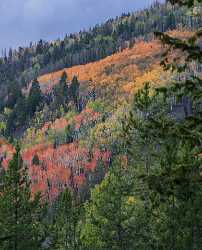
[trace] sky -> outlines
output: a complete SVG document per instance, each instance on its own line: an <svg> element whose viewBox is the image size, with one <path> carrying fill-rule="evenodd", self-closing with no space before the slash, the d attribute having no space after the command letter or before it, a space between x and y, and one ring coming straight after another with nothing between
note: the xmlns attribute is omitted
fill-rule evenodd
<svg viewBox="0 0 202 250"><path fill-rule="evenodd" d="M84 29L87 29L112 17L118 16L125 12L128 12L141 9L150 6L154 0L0 0L0 51L4 48L16 48L19 46L28 46L31 41L35 42L41 39L50 41L59 38L63 38L67 34L77 32Z"/></svg>

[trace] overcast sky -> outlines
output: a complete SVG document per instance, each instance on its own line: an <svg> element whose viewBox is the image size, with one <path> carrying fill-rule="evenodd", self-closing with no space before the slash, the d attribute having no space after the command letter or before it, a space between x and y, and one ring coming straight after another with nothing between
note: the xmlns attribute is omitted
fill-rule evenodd
<svg viewBox="0 0 202 250"><path fill-rule="evenodd" d="M96 24L104 21L111 17L114 17L122 13L140 9L149 6L154 0L0 0L0 49L5 48L28 45L30 41L38 41L39 39L52 40L59 38L63 38L66 33L76 32L82 29L86 29Z"/></svg>

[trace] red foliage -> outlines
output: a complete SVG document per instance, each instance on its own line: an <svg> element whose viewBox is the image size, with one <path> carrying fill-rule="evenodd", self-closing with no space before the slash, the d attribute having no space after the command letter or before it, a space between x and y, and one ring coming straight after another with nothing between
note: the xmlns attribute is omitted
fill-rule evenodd
<svg viewBox="0 0 202 250"><path fill-rule="evenodd" d="M10 144L8 143L4 140L0 138L0 156L2 167L6 169L8 166L9 161L11 160L15 151L14 147Z"/></svg>
<svg viewBox="0 0 202 250"><path fill-rule="evenodd" d="M51 200L55 199L61 190L62 190L67 186L72 186L72 181L71 176L73 176L73 181L75 186L80 187L85 183L86 179L85 175L89 172L93 172L96 168L98 161L102 161L107 167L110 157L110 152L106 151L102 152L99 148L95 148L91 154L87 148L82 147L76 142L69 144L61 145L54 149L52 145L40 144L29 149L24 150L22 154L23 159L25 163L29 166L29 174L31 178L32 182L32 192L40 192ZM37 155L39 159L39 165L32 164L33 155Z"/></svg>
<svg viewBox="0 0 202 250"><path fill-rule="evenodd" d="M73 120L75 124L75 129L78 129L82 126L80 125L84 125L91 124L89 123L96 121L99 117L101 115L97 112L96 112L89 108L87 108L83 110L79 115L75 116Z"/></svg>
<svg viewBox="0 0 202 250"><path fill-rule="evenodd" d="M86 179L85 175L84 174L80 174L80 175L74 177L74 182L77 186L81 186L85 183Z"/></svg>

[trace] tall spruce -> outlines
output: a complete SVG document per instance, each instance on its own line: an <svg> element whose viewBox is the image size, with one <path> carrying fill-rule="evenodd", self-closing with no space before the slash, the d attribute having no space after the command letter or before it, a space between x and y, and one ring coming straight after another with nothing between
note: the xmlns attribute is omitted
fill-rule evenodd
<svg viewBox="0 0 202 250"><path fill-rule="evenodd" d="M126 148L128 153L129 163L134 172L134 196L142 202L142 209L141 216L138 215L139 220L142 216L143 223L139 225L139 231L141 232L136 239L136 245L138 249L158 249L160 246L158 229L156 225L156 219L154 215L155 211L153 208L153 197L155 193L150 187L148 179L152 174L159 171L159 149L161 141L160 142L156 132L156 127L153 128L149 125L158 117L163 117L166 112L166 108L162 96L153 95L149 83L145 83L145 85L135 96L128 119L123 123L123 130L126 143Z"/></svg>
<svg viewBox="0 0 202 250"><path fill-rule="evenodd" d="M80 206L76 198L73 194L69 189L67 189L61 193L55 203L54 216L53 214L54 221L53 219L52 242L52 248L54 249L75 250L79 249L78 225L79 219L80 210Z"/></svg>
<svg viewBox="0 0 202 250"><path fill-rule="evenodd" d="M139 226L142 217L139 212L141 205L134 195L133 182L133 174L121 158L118 158L113 167L110 171L101 184L96 186L92 192L90 201L85 206L85 212L86 214L85 223L82 229L81 238L83 248L89 250L98 249L103 250L107 249L126 250L135 249L137 243L136 240L138 234L140 233ZM141 216L138 218L137 213Z"/></svg>
<svg viewBox="0 0 202 250"><path fill-rule="evenodd" d="M30 189L30 182L29 178L27 174L27 170L22 161L20 154L20 149L18 145L16 148L16 152L13 157L9 164L7 169L1 179L0 204L0 249L5 250L40 249L41 243L40 231L41 213L40 195L32 196Z"/></svg>
<svg viewBox="0 0 202 250"><path fill-rule="evenodd" d="M71 87L70 85L71 95L73 100L76 106L78 107L79 95L79 90L80 84L77 77L75 75L72 80Z"/></svg>
<svg viewBox="0 0 202 250"><path fill-rule="evenodd" d="M201 49L199 39L202 34L201 29L188 39L181 39L170 37L169 35L158 32L155 33L162 40L164 44L168 46L162 64L166 70L176 71L181 81L174 81L166 86L156 90L157 96L163 96L164 104L166 112L162 112L159 106L160 112L145 119L147 135L151 137L158 154L154 153L155 159L152 163L152 170L149 175L145 172L141 177L148 185L150 192L150 200L152 204L152 214L158 218L154 224L154 228L155 236L158 240L158 249L200 249L202 246L202 238L200 234L202 226L201 216L202 212L201 208L202 202L201 196L202 192L201 185L202 180L201 173L202 160L200 156L202 149L201 145L202 131L201 109L202 97L202 81L199 75L191 70L191 64L195 63L200 65L202 57ZM192 8L196 2L190 1L172 1ZM181 51L181 57L177 57L173 60L168 56L172 54L173 50ZM129 124L136 130L137 128L135 120L130 119ZM177 107L181 107L181 109L177 111Z"/></svg>
<svg viewBox="0 0 202 250"><path fill-rule="evenodd" d="M36 111L37 108L40 104L42 100L42 94L39 83L37 79L35 79L32 83L32 84L27 101L29 116L32 117Z"/></svg>
<svg viewBox="0 0 202 250"><path fill-rule="evenodd" d="M178 234L177 238L182 237L181 239L180 246L175 246L184 249L200 249L202 246L202 239L200 232L202 226L201 213L201 182L202 180L200 172L201 172L202 161L200 154L202 151L202 146L201 142L202 138L202 80L196 69L193 72L192 65L200 65L202 62L202 51L200 43L200 40L202 36L202 30L201 28L190 37L186 39L178 39L162 33L155 33L168 48L165 54L162 64L166 69L170 69L184 76L178 81L173 82L168 88L160 89L166 96L174 97L178 105L180 102L183 106L185 115L183 120L174 124L170 128L170 136L177 138L177 144L179 148L176 155L175 168L169 174L173 194L177 205L175 209L179 208L177 215L180 220L179 224L183 226L183 230L178 230ZM191 10L194 16L195 13L201 15L201 0L196 1L190 0L171 0L171 4L178 4L182 6L186 6ZM172 61L169 60L169 56L174 49L182 52L184 59L182 60L177 57Z"/></svg>
<svg viewBox="0 0 202 250"><path fill-rule="evenodd" d="M70 95L69 90L67 83L67 75L65 71L64 71L60 79L59 84L54 87L53 90L53 108L59 110L61 107L66 108L68 103L70 99Z"/></svg>

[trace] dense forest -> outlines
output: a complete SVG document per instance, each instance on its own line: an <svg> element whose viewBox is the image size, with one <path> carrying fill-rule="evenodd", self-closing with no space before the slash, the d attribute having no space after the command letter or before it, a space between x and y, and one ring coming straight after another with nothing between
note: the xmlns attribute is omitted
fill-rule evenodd
<svg viewBox="0 0 202 250"><path fill-rule="evenodd" d="M202 32L202 0L171 0L164 4L156 3L149 8L138 12L126 14L108 21L89 30L67 36L62 40L49 43L42 40L25 48L11 49L0 60L0 236L0 249L5 250L43 249L68 250L153 250L197 250L202 249Z"/></svg>

